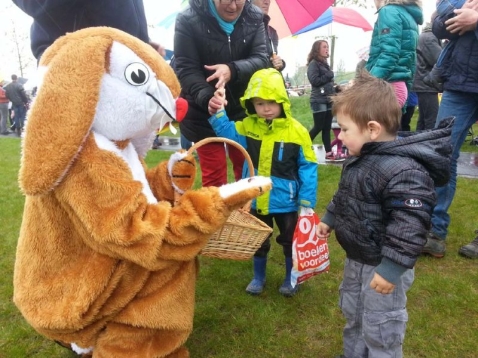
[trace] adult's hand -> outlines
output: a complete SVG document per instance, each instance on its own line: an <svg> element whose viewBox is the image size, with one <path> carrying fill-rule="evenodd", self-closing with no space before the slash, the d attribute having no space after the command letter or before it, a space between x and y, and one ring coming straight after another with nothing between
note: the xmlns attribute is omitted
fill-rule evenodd
<svg viewBox="0 0 478 358"><path fill-rule="evenodd" d="M478 0L468 0L463 4L462 9L467 9L465 8L476 10L474 11L478 11Z"/></svg>
<svg viewBox="0 0 478 358"><path fill-rule="evenodd" d="M272 64L275 69L279 71L282 70L283 66L283 61L281 57L275 54L270 59Z"/></svg>
<svg viewBox="0 0 478 358"><path fill-rule="evenodd" d="M164 58L166 55L166 50L164 46L160 45L160 44L153 41L149 41L149 44Z"/></svg>
<svg viewBox="0 0 478 358"><path fill-rule="evenodd" d="M229 82L231 78L231 74L230 70L228 66L224 64L219 64L215 65L210 65L212 66L205 65L204 68L210 71L215 71L212 75L207 78L206 81L209 82L216 80L218 81L215 87L218 88L225 87L225 85Z"/></svg>
<svg viewBox="0 0 478 358"><path fill-rule="evenodd" d="M450 33L458 33L460 36L469 31L475 30L478 20L478 12L473 9L469 8L464 8L460 9L454 10L456 16L450 19L445 22L446 28Z"/></svg>

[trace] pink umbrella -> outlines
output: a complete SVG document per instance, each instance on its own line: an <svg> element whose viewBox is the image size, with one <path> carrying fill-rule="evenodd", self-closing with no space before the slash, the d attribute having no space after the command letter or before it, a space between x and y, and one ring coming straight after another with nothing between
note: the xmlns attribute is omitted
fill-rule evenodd
<svg viewBox="0 0 478 358"><path fill-rule="evenodd" d="M369 22L358 12L354 9L342 7L330 7L323 13L314 22L293 33L296 35L310 31L321 27L334 22L343 24L354 27L361 28L365 31L370 31L373 29Z"/></svg>
<svg viewBox="0 0 478 358"><path fill-rule="evenodd" d="M271 18L270 25L276 29L280 39L295 33L304 27L312 23L326 10L331 6L334 0L271 0L269 11L269 15Z"/></svg>

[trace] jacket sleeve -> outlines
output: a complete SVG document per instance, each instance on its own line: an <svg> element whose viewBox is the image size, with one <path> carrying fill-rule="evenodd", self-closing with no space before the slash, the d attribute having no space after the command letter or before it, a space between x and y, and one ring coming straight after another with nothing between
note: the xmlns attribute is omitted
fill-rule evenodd
<svg viewBox="0 0 478 358"><path fill-rule="evenodd" d="M422 55L426 62L430 67L433 67L437 61L442 49L440 45L439 40L434 36L427 36L424 41L422 50L421 51Z"/></svg>
<svg viewBox="0 0 478 358"><path fill-rule="evenodd" d="M239 134L236 128L236 125L242 125L242 121L234 122L230 121L225 110L220 110L216 114L209 118L209 122L217 136L226 138L237 142L247 149L247 144L245 136Z"/></svg>
<svg viewBox="0 0 478 358"><path fill-rule="evenodd" d="M332 70L327 70L319 65L316 61L312 61L309 65L307 69L307 75L309 81L313 87L320 87L331 82L334 78L334 74Z"/></svg>
<svg viewBox="0 0 478 358"><path fill-rule="evenodd" d="M459 37L458 33L454 34L453 34L446 30L446 26L445 23L446 21L454 16L454 14L448 14L450 15L440 16L436 16L432 24L432 31L435 36L439 39L446 39L451 40L459 38Z"/></svg>
<svg viewBox="0 0 478 358"><path fill-rule="evenodd" d="M432 210L436 202L436 197L433 181L428 174L420 170L407 170L401 172L390 180L383 192L384 210L387 215L386 234L382 250L383 257L401 266L408 268L413 268L417 259L421 253L422 249L426 242L426 234L430 227L431 216Z"/></svg>
<svg viewBox="0 0 478 358"><path fill-rule="evenodd" d="M312 143L307 132L304 127L303 133L301 136L303 139L299 153L298 162L298 171L299 187L298 206L313 208L316 206L318 181L318 165L315 154L312 148Z"/></svg>
<svg viewBox="0 0 478 358"><path fill-rule="evenodd" d="M183 91L192 97L197 105L206 111L209 101L213 96L215 90L213 86L206 81L203 65L200 60L200 57L196 42L192 32L192 28L188 20L188 17L180 13L176 19L174 40L175 62L176 73L178 77Z"/></svg>
<svg viewBox="0 0 478 358"><path fill-rule="evenodd" d="M379 48L379 54L374 66L369 69L370 74L375 77L387 80L391 73L397 66L400 55L403 29L402 23L399 19L399 14L395 9L388 7L384 7L379 13L377 23L378 24L377 33L379 37L376 43Z"/></svg>
<svg viewBox="0 0 478 358"><path fill-rule="evenodd" d="M19 92L21 99L23 102L23 104L27 105L29 102L28 96L27 96L23 86L21 84L19 87Z"/></svg>
<svg viewBox="0 0 478 358"><path fill-rule="evenodd" d="M236 74L236 78L232 77L230 82L238 81L247 83L251 76L257 71L264 68L268 68L270 64L270 61L267 56L267 50L265 40L265 29L264 24L262 21L250 45L250 49L249 56L245 59L232 61L230 65L234 67L235 71L231 71L231 75Z"/></svg>

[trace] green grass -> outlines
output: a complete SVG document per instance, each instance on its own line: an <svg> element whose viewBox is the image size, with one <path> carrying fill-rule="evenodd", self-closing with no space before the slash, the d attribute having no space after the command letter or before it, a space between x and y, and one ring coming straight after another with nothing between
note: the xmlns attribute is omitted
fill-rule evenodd
<svg viewBox="0 0 478 358"><path fill-rule="evenodd" d="M289 358L332 357L341 352L341 336L344 320L338 307L338 289L341 279L344 254L332 235L330 242L331 269L329 273L317 276L303 284L297 296L291 299L284 298L277 291L283 279L284 264L281 248L274 242L268 266L266 291L261 297L251 297L243 291L251 278L251 262L240 262L202 257L196 295L197 299L193 333L187 343L192 357L214 357L219 358L242 357L285 357ZM478 228L476 217L478 210L478 180L459 178L456 196L450 212L452 218L446 258L439 260L424 256L419 259L416 268L416 280L408 296L409 320L403 356L414 358L477 357L478 305L478 260L468 260L458 256L457 249L472 239L474 230ZM0 269L2 273L0 277L0 358L47 357L58 358L75 356L35 332L25 321L12 302L12 281L16 242L18 237L24 200L18 188L17 179L20 156L20 141L16 138L0 138ZM321 214L335 191L340 175L340 166L320 166L317 212ZM306 97L292 98L294 115L307 126L312 121ZM149 151L147 158L148 166L168 158L171 152ZM464 149L476 149L465 142Z"/></svg>

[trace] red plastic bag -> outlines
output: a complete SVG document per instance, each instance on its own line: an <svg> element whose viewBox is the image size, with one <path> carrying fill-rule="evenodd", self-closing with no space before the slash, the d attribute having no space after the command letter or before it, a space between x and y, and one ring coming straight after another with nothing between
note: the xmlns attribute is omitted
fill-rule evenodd
<svg viewBox="0 0 478 358"><path fill-rule="evenodd" d="M328 244L326 239L319 238L317 234L317 227L320 221L318 215L310 208L301 208L301 210L294 233L292 253L293 257L293 267L291 273L291 285L293 287L318 274L329 271L330 264Z"/></svg>

